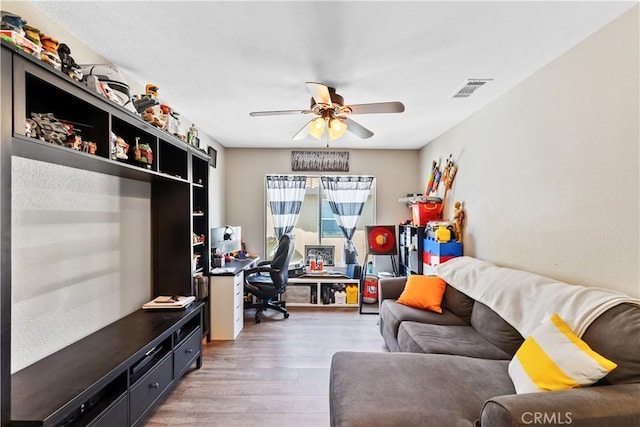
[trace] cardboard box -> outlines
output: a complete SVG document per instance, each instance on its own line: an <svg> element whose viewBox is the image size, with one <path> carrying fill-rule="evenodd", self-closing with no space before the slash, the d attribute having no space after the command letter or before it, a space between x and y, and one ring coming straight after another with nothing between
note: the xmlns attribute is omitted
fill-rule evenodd
<svg viewBox="0 0 640 427"><path fill-rule="evenodd" d="M284 296L284 300L288 303L311 303L311 289L309 285L293 285L289 284L286 289Z"/></svg>

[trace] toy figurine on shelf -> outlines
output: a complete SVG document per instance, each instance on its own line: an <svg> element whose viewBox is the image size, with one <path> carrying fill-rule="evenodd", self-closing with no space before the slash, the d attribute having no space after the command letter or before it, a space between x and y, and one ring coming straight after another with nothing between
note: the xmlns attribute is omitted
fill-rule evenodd
<svg viewBox="0 0 640 427"><path fill-rule="evenodd" d="M40 39L44 34L37 28L26 24L22 26L25 33L25 37L37 46L42 48L42 44Z"/></svg>
<svg viewBox="0 0 640 427"><path fill-rule="evenodd" d="M140 151L139 144L140 137L135 137L135 146L133 151L134 155L134 157L133 157L135 161L140 161L141 159L141 155Z"/></svg>
<svg viewBox="0 0 640 427"><path fill-rule="evenodd" d="M200 142L198 135L198 129L194 126L196 125L192 124L189 129L187 135L187 142L188 144L196 147L199 148Z"/></svg>
<svg viewBox="0 0 640 427"><path fill-rule="evenodd" d="M24 25L28 22L20 16L7 11L1 11L1 21L0 28L3 30L13 31L17 33L22 36L25 36Z"/></svg>
<svg viewBox="0 0 640 427"><path fill-rule="evenodd" d="M141 95L134 95L133 100L133 104L136 111L140 114L147 112L149 108L159 104L158 95L159 87L153 84L147 84L145 88L145 94Z"/></svg>
<svg viewBox="0 0 640 427"><path fill-rule="evenodd" d="M41 50L39 36L37 42L30 38L33 34L26 31L26 22L21 16L5 11L1 11L1 24L0 37L6 41L12 44L17 48L27 53L40 58L40 54Z"/></svg>
<svg viewBox="0 0 640 427"><path fill-rule="evenodd" d="M168 132L173 135L178 134L180 124L179 119L179 114L172 109L169 105L164 104L160 104L159 108L162 114L162 118L166 124L165 129Z"/></svg>
<svg viewBox="0 0 640 427"><path fill-rule="evenodd" d="M125 160L129 158L127 154L129 146L122 137L116 135L115 133L111 132L110 136L111 150L111 159L120 159Z"/></svg>
<svg viewBox="0 0 640 427"><path fill-rule="evenodd" d="M140 144L139 148L140 152L140 162L146 164L146 167L150 169L153 162L153 153L151 148L150 145L146 144Z"/></svg>
<svg viewBox="0 0 640 427"><path fill-rule="evenodd" d="M111 159L116 159L117 149L117 141L118 137L117 136L114 132L110 132L110 153Z"/></svg>
<svg viewBox="0 0 640 427"><path fill-rule="evenodd" d="M148 107L142 115L143 120L144 120L156 127L163 129L166 125L166 123L155 110L154 107Z"/></svg>
<svg viewBox="0 0 640 427"><path fill-rule="evenodd" d="M117 136L116 143L116 153L115 155L117 159L121 159L124 160L128 159L128 155L127 154L129 147L129 145L125 142L123 138L119 136Z"/></svg>
<svg viewBox="0 0 640 427"><path fill-rule="evenodd" d="M145 87L145 95L153 98L157 100L159 99L158 93L159 89L157 85L153 84L147 84Z"/></svg>
<svg viewBox="0 0 640 427"><path fill-rule="evenodd" d="M58 54L61 62L61 71L68 76L73 79L77 81L81 81L83 76L82 69L75 61L71 55L71 51L67 44L61 43L57 49Z"/></svg>
<svg viewBox="0 0 640 427"><path fill-rule="evenodd" d="M41 140L59 145L64 145L68 138L68 129L51 113L32 113L31 132L32 137L41 139ZM35 128L33 125L35 122Z"/></svg>
<svg viewBox="0 0 640 427"><path fill-rule="evenodd" d="M151 147L147 144L139 144L140 137L136 137L136 142L134 150L134 160L135 160L146 165L147 168L151 168L152 160L153 162L153 157Z"/></svg>
<svg viewBox="0 0 640 427"><path fill-rule="evenodd" d="M40 59L44 62L52 66L57 70L61 71L61 62L60 58L58 54L59 41L51 36L46 35L42 35L40 38L42 45L43 50L42 50Z"/></svg>
<svg viewBox="0 0 640 427"><path fill-rule="evenodd" d="M97 144L93 142L89 141L82 141L82 151L87 153L90 154L96 154L97 148Z"/></svg>
<svg viewBox="0 0 640 427"><path fill-rule="evenodd" d="M465 212L461 202L456 201L454 207L453 226L456 239L457 243L461 243L463 239L463 229L465 214Z"/></svg>

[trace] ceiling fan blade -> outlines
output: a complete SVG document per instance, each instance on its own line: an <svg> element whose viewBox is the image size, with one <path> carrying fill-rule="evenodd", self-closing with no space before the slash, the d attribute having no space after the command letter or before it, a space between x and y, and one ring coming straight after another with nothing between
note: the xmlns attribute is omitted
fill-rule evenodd
<svg viewBox="0 0 640 427"><path fill-rule="evenodd" d="M349 105L345 106L351 110L351 114L363 114L386 113L402 113L405 109L404 105L400 102L382 102L380 103L375 103L359 104Z"/></svg>
<svg viewBox="0 0 640 427"><path fill-rule="evenodd" d="M283 115L304 114L308 114L313 112L309 110L281 110L279 111L266 111L250 112L249 115L253 117L264 116Z"/></svg>
<svg viewBox="0 0 640 427"><path fill-rule="evenodd" d="M313 82L306 82L307 89L317 104L324 104L331 105L332 103L330 96L328 87L324 84Z"/></svg>
<svg viewBox="0 0 640 427"><path fill-rule="evenodd" d="M309 134L309 129L310 123L316 119L312 119L303 126L296 134L292 139L295 140L300 140L306 138Z"/></svg>
<svg viewBox="0 0 640 427"><path fill-rule="evenodd" d="M354 121L349 118L345 119L347 126L347 130L359 137L363 139L367 139L374 135L374 133L361 125Z"/></svg>

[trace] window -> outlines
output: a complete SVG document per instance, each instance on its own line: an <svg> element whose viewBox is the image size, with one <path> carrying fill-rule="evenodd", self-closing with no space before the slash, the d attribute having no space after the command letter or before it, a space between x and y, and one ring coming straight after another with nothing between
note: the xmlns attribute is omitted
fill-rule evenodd
<svg viewBox="0 0 640 427"><path fill-rule="evenodd" d="M321 187L320 180L320 175L307 175L305 196L302 203L298 221L294 229L293 234L296 251L292 257L291 263L302 261L305 245L330 245L335 247L335 262L337 266L344 265L344 255L343 251L344 239L342 232L337 224L328 202ZM352 239L357 250L359 263L363 262L366 251L366 243L365 226L375 224L375 188L376 182L374 178L371 190L361 216L355 233ZM271 254L276 242L272 218L267 196L265 194L266 252L268 258Z"/></svg>

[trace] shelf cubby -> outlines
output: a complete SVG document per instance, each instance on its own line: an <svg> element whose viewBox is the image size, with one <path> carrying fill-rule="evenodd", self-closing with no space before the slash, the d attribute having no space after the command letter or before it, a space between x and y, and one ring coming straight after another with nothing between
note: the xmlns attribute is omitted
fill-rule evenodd
<svg viewBox="0 0 640 427"><path fill-rule="evenodd" d="M129 164L138 167L150 170L157 171L156 153L158 153L158 138L135 126L117 117L112 117L112 123L111 127L112 131L116 136L120 136L129 145L128 154L128 159L117 159L117 161ZM134 151L136 147L136 138L138 138L138 144L141 145L146 144L151 148L152 154L152 162L150 164L135 160L135 155Z"/></svg>

